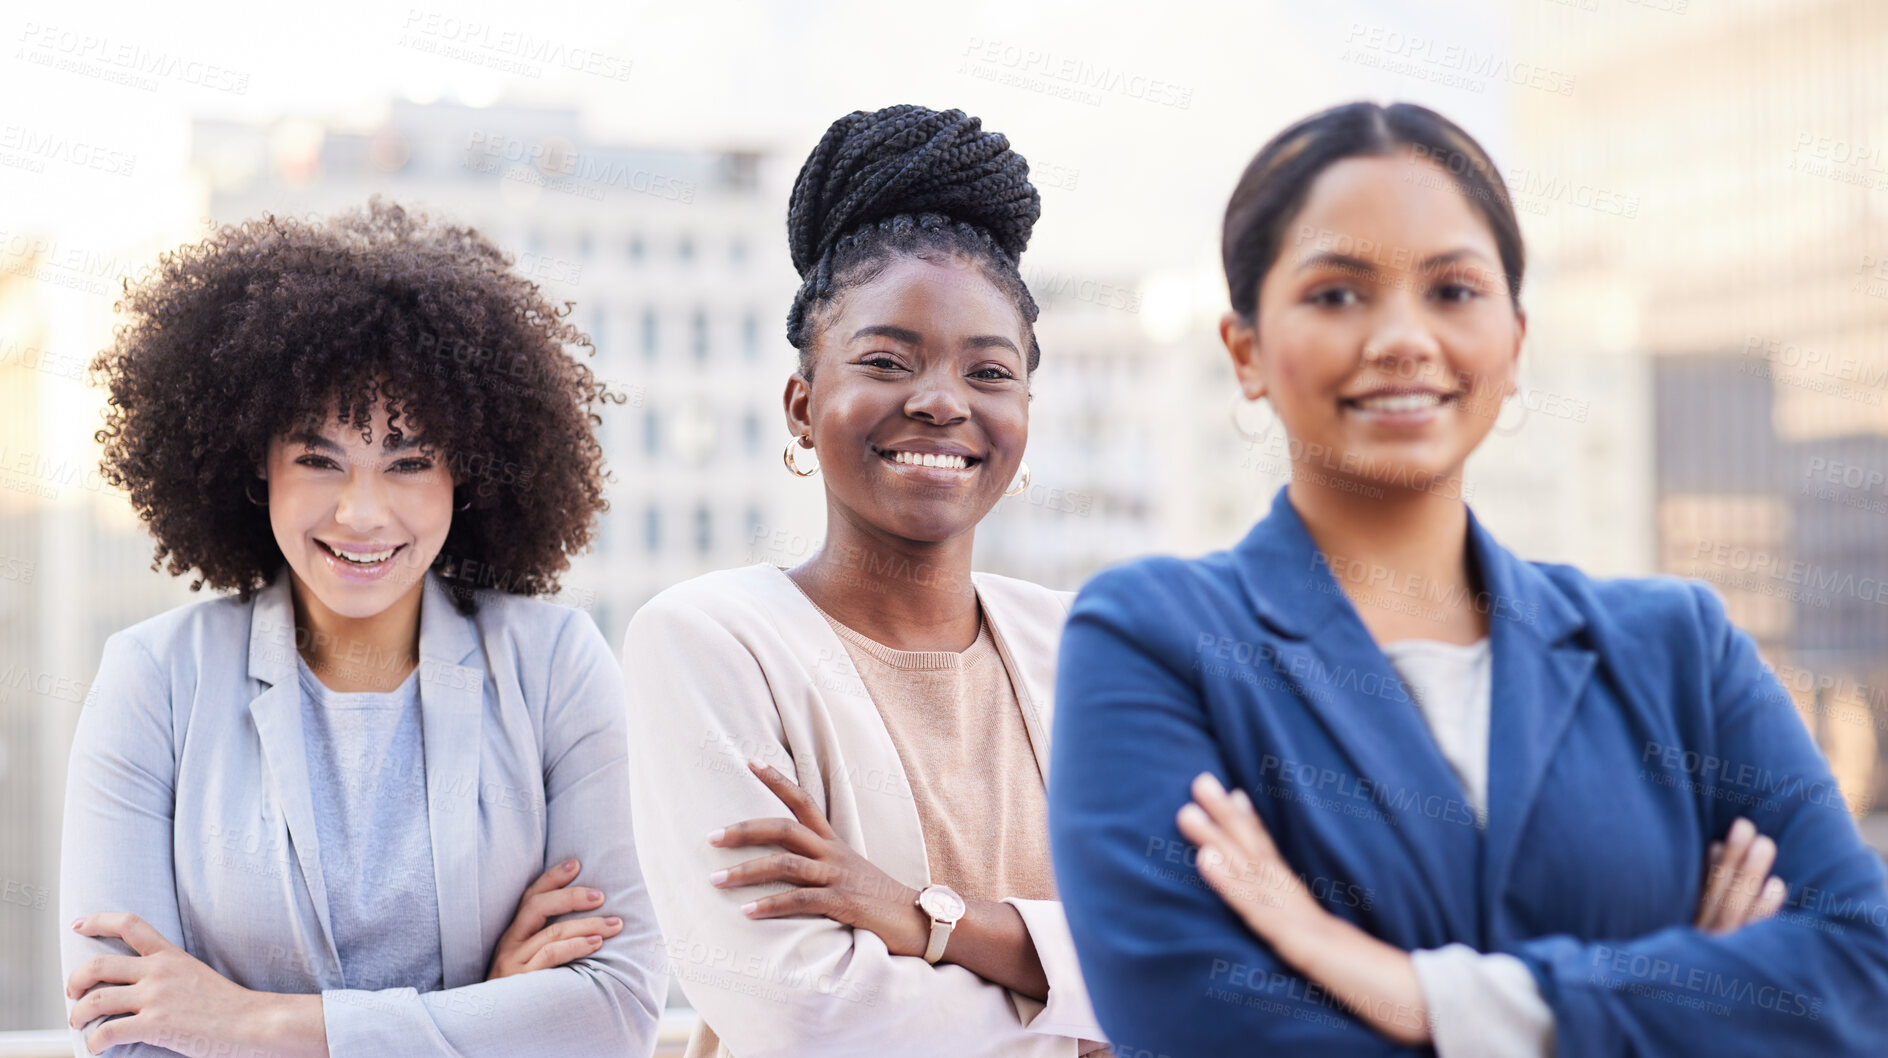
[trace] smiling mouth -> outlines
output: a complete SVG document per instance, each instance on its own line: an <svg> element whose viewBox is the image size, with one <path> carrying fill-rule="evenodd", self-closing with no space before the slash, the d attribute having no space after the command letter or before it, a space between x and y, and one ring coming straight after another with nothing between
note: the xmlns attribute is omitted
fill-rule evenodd
<svg viewBox="0 0 1888 1058"><path fill-rule="evenodd" d="M982 459L955 454L922 453L894 450L879 450L877 454L883 459L899 465L954 470L967 470L981 463Z"/></svg>
<svg viewBox="0 0 1888 1058"><path fill-rule="evenodd" d="M350 565L362 568L370 568L384 563L405 548L407 544L401 544L391 548L367 552L336 548L317 538L316 543L327 554Z"/></svg>
<svg viewBox="0 0 1888 1058"><path fill-rule="evenodd" d="M1371 395L1360 398L1341 398L1338 404L1360 410L1390 413L1415 412L1435 408L1460 399L1462 392L1449 393L1423 392L1392 393Z"/></svg>

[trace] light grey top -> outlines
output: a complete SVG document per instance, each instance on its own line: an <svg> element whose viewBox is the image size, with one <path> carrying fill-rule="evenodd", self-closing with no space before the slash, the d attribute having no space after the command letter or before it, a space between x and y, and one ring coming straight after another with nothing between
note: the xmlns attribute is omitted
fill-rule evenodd
<svg viewBox="0 0 1888 1058"><path fill-rule="evenodd" d="M340 692L329 689L298 655L306 756L323 879L345 987L359 989L410 987L424 993L443 988L438 902L429 828L417 668L392 692Z"/></svg>
<svg viewBox="0 0 1888 1058"><path fill-rule="evenodd" d="M1511 954L1478 952L1460 943L1412 953L1412 962L1429 1012L1434 1046L1440 1058L1545 1058L1554 1052L1554 1018L1527 966ZM1387 643L1382 648L1418 705L1442 755L1458 776L1481 827L1486 827L1492 664L1491 642L1486 637L1468 646L1418 638Z"/></svg>
<svg viewBox="0 0 1888 1058"><path fill-rule="evenodd" d="M653 1051L666 984L666 960L635 852L631 823L623 674L593 621L580 611L514 596L485 592L475 617L458 614L438 577L429 574L421 607L418 693L442 990L353 988L343 971L356 955L335 924L308 763L289 582L283 575L246 602L227 597L174 609L112 636L77 724L66 795L61 872L61 921L99 911L129 911L230 980L256 990L322 994L329 1050L337 1058L387 1055L478 1058L548 1053L647 1056ZM490 959L525 887L551 865L574 856L584 863L578 883L605 892L602 913L621 916L624 928L592 955L558 968L484 982ZM130 954L122 944L61 931L64 973L96 953ZM168 1055L163 1049L140 1046L113 1050L113 1055Z"/></svg>

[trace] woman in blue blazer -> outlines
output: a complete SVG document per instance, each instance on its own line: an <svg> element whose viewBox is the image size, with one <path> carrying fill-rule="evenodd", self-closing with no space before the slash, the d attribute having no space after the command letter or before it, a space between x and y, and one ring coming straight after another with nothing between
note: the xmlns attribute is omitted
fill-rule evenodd
<svg viewBox="0 0 1888 1058"><path fill-rule="evenodd" d="M477 1056L651 1053L666 974L627 819L629 778L621 669L587 614L525 597L551 592L604 505L592 409L604 391L566 345L587 343L487 239L378 202L327 222L252 220L171 254L125 298L131 321L94 365L110 386L103 467L149 525L171 570L232 594L154 617L111 637L75 734L65 809L61 898L75 1053Z"/></svg>
<svg viewBox="0 0 1888 1058"><path fill-rule="evenodd" d="M1246 397L1271 402L1293 472L1265 518L1233 549L1192 561L1152 558L1105 570L1080 593L1063 639L1051 775L1051 837L1059 884L1094 1009L1121 1056L1265 1055L1856 1056L1888 1054L1888 902L1882 861L1865 846L1791 700L1707 587L1670 578L1596 581L1569 567L1521 561L1496 543L1462 502L1461 469L1511 392L1525 324L1517 299L1524 254L1507 192L1486 153L1457 127L1422 107L1355 104L1314 115L1280 134L1251 162L1227 208L1223 250L1233 306L1221 329Z"/></svg>

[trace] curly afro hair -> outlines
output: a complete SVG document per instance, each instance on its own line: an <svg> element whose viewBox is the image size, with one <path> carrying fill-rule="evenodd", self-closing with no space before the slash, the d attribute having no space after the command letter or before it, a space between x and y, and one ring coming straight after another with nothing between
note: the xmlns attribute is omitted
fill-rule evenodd
<svg viewBox="0 0 1888 1058"><path fill-rule="evenodd" d="M876 278L890 258L955 256L971 260L1016 306L1027 330L1026 368L1033 373L1041 356L1033 328L1039 311L1017 268L1040 212L1040 196L1028 179L1028 165L1002 134L983 130L979 119L955 109L940 112L908 103L871 112L856 111L832 123L800 169L789 200L788 229L791 259L803 281L788 314L787 336L798 352L800 375L811 381L815 347L828 309L845 290Z"/></svg>
<svg viewBox="0 0 1888 1058"><path fill-rule="evenodd" d="M436 564L462 613L473 613L479 588L529 595L554 593L571 556L590 545L596 516L607 509L596 405L620 402L567 347L596 351L585 334L565 320L573 305L552 306L533 283L509 271L513 259L474 229L446 224L374 197L367 206L324 219L263 218L225 226L203 241L165 254L135 283L128 282L116 309L129 317L90 368L111 394L100 440L104 478L124 489L157 541L152 568L199 575L191 587L233 591L246 600L285 565L264 508L248 497L271 440L339 418L371 442L373 411L384 406L389 416L388 446L410 434L424 439L452 471L457 511Z"/></svg>

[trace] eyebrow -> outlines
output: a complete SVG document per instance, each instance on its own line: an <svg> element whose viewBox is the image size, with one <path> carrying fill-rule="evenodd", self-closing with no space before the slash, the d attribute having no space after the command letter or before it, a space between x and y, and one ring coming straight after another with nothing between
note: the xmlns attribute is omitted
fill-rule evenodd
<svg viewBox="0 0 1888 1058"><path fill-rule="evenodd" d="M325 437L307 430L299 430L289 435L288 440L292 443L299 443L318 450L339 454L345 454L345 449L337 443ZM401 440L386 450L393 452L400 452L424 446L424 441L409 434L402 436Z"/></svg>
<svg viewBox="0 0 1888 1058"><path fill-rule="evenodd" d="M1333 252L1323 252L1309 257L1300 262L1296 271L1301 272L1315 267L1330 266L1345 270L1368 272L1374 273L1377 269L1377 262L1352 255ZM1463 247L1457 249L1433 255L1418 263L1416 270L1427 271L1472 257L1491 264L1483 253L1470 247Z"/></svg>
<svg viewBox="0 0 1888 1058"><path fill-rule="evenodd" d="M883 337L907 345L916 346L922 344L922 336L914 330L892 325L869 325L855 332L850 341L855 342L867 337ZM963 343L965 349L978 349L1001 347L1019 355L1020 351L1012 340L1001 335L988 334L968 337Z"/></svg>

